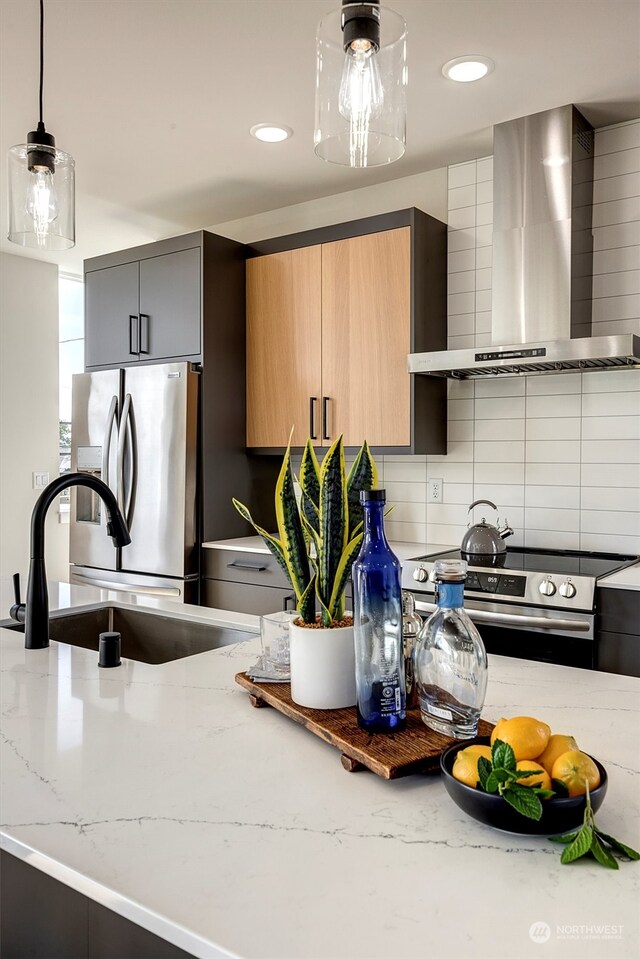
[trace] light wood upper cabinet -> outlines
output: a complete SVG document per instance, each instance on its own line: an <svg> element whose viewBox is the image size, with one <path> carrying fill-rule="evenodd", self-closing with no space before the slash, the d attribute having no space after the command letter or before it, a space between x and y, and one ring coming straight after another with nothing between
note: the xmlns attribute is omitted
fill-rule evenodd
<svg viewBox="0 0 640 959"><path fill-rule="evenodd" d="M313 401L313 415L319 437L321 386L321 246L317 245L247 260L247 447L281 447L286 445L292 426L294 447L304 445L311 430L311 406Z"/></svg>
<svg viewBox="0 0 640 959"><path fill-rule="evenodd" d="M355 237L322 245L322 391L326 413L324 446L343 433L345 446L359 446L365 438L370 445L386 447L409 446L411 441L411 380L406 369L411 340L410 227Z"/></svg>
<svg viewBox="0 0 640 959"><path fill-rule="evenodd" d="M291 426L295 426L293 445L301 448L310 434L318 447L327 447L342 433L346 447L359 447L365 438L376 451L446 454L446 381L432 377L408 375L408 353L446 349L446 225L414 208L262 242L252 246L247 265L247 447L269 452L281 450L287 443Z"/></svg>

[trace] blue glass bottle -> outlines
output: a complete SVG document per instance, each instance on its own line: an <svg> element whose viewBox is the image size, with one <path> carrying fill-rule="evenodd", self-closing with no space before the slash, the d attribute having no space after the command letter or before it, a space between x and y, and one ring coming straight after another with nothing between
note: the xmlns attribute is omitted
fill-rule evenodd
<svg viewBox="0 0 640 959"><path fill-rule="evenodd" d="M364 536L361 551L353 566L354 610L354 623L358 725L371 732L393 732L404 728L406 721L406 698L402 628L401 573L399 561L390 548L385 536L383 515L386 495L384 490L361 491L360 497L364 510Z"/></svg>

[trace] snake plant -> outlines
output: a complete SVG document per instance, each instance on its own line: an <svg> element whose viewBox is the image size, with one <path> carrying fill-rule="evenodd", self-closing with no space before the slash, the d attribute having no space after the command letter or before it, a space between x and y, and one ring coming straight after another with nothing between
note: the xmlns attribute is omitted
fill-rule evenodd
<svg viewBox="0 0 640 959"><path fill-rule="evenodd" d="M276 486L275 494L277 535L272 535L255 523L248 508L233 498L234 506L262 538L289 580L295 593L299 615L304 623L316 624L316 605L319 610L321 626L328 627L340 623L344 615L344 595L352 564L359 552L362 540L363 511L359 499L360 491L375 488L377 481L377 469L367 443L363 444L347 476L342 435L329 448L320 466L310 439L306 442L298 479L301 490L300 503L296 499L289 443Z"/></svg>

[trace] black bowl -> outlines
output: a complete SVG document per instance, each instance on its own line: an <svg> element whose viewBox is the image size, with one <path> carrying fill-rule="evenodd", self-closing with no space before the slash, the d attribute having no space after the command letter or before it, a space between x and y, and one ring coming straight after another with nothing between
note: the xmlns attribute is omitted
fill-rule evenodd
<svg viewBox="0 0 640 959"><path fill-rule="evenodd" d="M519 813L499 795L487 793L480 789L468 786L453 777L452 768L457 752L471 745L490 745L489 737L479 737L472 740L456 743L445 750L440 757L440 765L446 790L455 803L471 817L485 824L504 831L526 835L557 835L576 829L582 825L586 801L585 796L546 799L542 801L543 813L539 821L528 818ZM590 791L592 809L595 813L601 806L606 794L608 781L606 770L599 761L591 757L600 771L601 781L598 787Z"/></svg>

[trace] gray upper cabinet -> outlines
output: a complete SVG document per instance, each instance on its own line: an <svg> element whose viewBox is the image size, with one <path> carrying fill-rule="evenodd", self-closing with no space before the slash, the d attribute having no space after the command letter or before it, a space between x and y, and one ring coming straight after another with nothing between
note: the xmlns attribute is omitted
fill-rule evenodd
<svg viewBox="0 0 640 959"><path fill-rule="evenodd" d="M150 359L198 355L201 350L201 329L200 248L189 249L140 261L140 312L141 328L140 359Z"/></svg>
<svg viewBox="0 0 640 959"><path fill-rule="evenodd" d="M137 334L139 291L139 263L135 262L98 270L85 275L85 362L87 367L119 365L137 360L137 345L135 341Z"/></svg>
<svg viewBox="0 0 640 959"><path fill-rule="evenodd" d="M202 241L198 233L85 261L85 367L89 369L180 359L202 361ZM187 249L178 248L191 240Z"/></svg>

